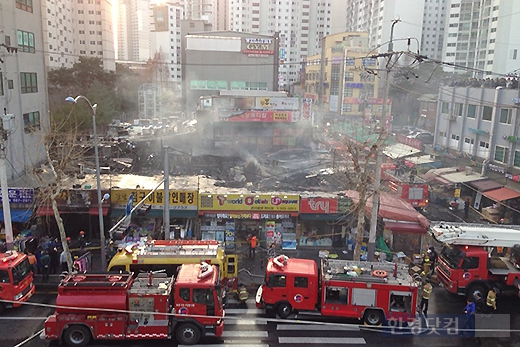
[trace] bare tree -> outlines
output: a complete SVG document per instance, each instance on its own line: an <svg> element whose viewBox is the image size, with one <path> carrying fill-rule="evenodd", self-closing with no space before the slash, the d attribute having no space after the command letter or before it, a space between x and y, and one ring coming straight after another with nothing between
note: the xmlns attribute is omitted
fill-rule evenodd
<svg viewBox="0 0 520 347"><path fill-rule="evenodd" d="M71 121L70 118L65 122L57 124L51 120L50 130L44 138L44 143L41 145L45 147L46 163L39 168L33 169L33 175L38 183L39 191L39 199L40 203L51 204L54 215L59 231L62 247L66 255L69 273L73 271L73 263L67 240L66 231L61 217L58 210L57 199L65 189L63 182L71 174L75 174L79 162L83 157L89 146L82 146L78 140L78 122ZM75 127L70 125L75 123Z"/></svg>

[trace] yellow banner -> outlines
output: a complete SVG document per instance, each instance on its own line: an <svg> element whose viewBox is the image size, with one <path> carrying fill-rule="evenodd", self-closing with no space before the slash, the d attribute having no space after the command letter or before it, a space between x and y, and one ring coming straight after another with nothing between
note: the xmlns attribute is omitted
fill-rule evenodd
<svg viewBox="0 0 520 347"><path fill-rule="evenodd" d="M199 210L208 211L282 211L299 212L299 195L282 195L252 194L224 194L220 195L212 194L200 194L199 203Z"/></svg>
<svg viewBox="0 0 520 347"><path fill-rule="evenodd" d="M152 190L138 189L111 189L111 204L115 207L125 207L131 194L134 196L133 205L135 205L145 198ZM171 207L176 206L187 206L187 209L197 209L197 191L188 191L174 190L170 189L170 196L169 203ZM165 198L163 189L158 189L147 199L146 203L152 205L164 205Z"/></svg>

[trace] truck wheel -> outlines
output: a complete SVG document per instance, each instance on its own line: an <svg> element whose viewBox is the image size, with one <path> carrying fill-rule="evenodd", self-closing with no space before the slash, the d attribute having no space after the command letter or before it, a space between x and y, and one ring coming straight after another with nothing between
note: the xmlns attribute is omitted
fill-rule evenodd
<svg viewBox="0 0 520 347"><path fill-rule="evenodd" d="M69 347L79 347L86 346L90 342L91 338L91 333L87 327L80 325L73 325L68 328L65 332L64 339L66 343Z"/></svg>
<svg viewBox="0 0 520 347"><path fill-rule="evenodd" d="M199 329L194 325L190 323L186 323L179 326L176 331L176 338L180 345L181 344L188 345L192 345L196 344L200 341L201 337L201 333Z"/></svg>
<svg viewBox="0 0 520 347"><path fill-rule="evenodd" d="M383 321L383 315L381 311L377 310L367 310L364 315L363 320L366 325L377 326L382 325Z"/></svg>
<svg viewBox="0 0 520 347"><path fill-rule="evenodd" d="M280 318L284 319L288 317L291 313L292 312L292 308L290 304L288 303L280 303L277 308L277 312Z"/></svg>
<svg viewBox="0 0 520 347"><path fill-rule="evenodd" d="M479 294L481 299L488 297L487 296L487 292L486 287L482 284L475 284L470 286L468 290L466 292L466 298L470 298L474 301L472 302L477 302Z"/></svg>

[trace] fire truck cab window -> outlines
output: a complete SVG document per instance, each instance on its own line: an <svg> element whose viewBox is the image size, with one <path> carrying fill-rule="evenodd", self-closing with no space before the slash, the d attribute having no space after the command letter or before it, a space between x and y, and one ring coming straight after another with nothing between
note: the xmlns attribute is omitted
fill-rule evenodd
<svg viewBox="0 0 520 347"><path fill-rule="evenodd" d="M465 257L462 265L462 269L477 269L479 266L479 258L475 257L467 257L466 259Z"/></svg>
<svg viewBox="0 0 520 347"><path fill-rule="evenodd" d="M206 305L206 304L211 303L213 302L211 294L211 291L207 289L193 289L193 302Z"/></svg>
<svg viewBox="0 0 520 347"><path fill-rule="evenodd" d="M8 283L10 282L9 275L8 271L6 270L0 270L0 283Z"/></svg>
<svg viewBox="0 0 520 347"><path fill-rule="evenodd" d="M325 300L326 303L343 304L345 305L348 304L348 290L347 288L337 287L327 287L326 291Z"/></svg>
<svg viewBox="0 0 520 347"><path fill-rule="evenodd" d="M401 295L397 293L391 293L390 296L390 311L395 312L411 312L411 296L409 295Z"/></svg>
<svg viewBox="0 0 520 347"><path fill-rule="evenodd" d="M269 278L269 286L272 287L286 287L286 277L285 275L281 275L271 274Z"/></svg>
<svg viewBox="0 0 520 347"><path fill-rule="evenodd" d="M308 288L308 278L306 277L300 277L296 276L294 279L294 287L297 288Z"/></svg>
<svg viewBox="0 0 520 347"><path fill-rule="evenodd" d="M179 291L179 296L182 300L186 301L190 301L190 288L180 288Z"/></svg>

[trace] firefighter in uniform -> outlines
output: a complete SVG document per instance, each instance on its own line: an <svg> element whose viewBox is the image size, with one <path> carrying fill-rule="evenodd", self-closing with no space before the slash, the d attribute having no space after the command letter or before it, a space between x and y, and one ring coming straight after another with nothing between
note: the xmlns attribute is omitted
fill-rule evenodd
<svg viewBox="0 0 520 347"><path fill-rule="evenodd" d="M423 255L423 270L421 273L421 277L424 277L430 274L431 268L430 254L428 252Z"/></svg>
<svg viewBox="0 0 520 347"><path fill-rule="evenodd" d="M429 280L428 276L425 280L424 284L423 284L421 297L420 310L423 311L424 315L427 316L428 307L429 303L429 299L432 292L433 288L430 282L430 278Z"/></svg>
<svg viewBox="0 0 520 347"><path fill-rule="evenodd" d="M487 295L487 299L486 301L487 311L488 313L493 312L495 309L496 311L496 300L497 288L490 289Z"/></svg>

